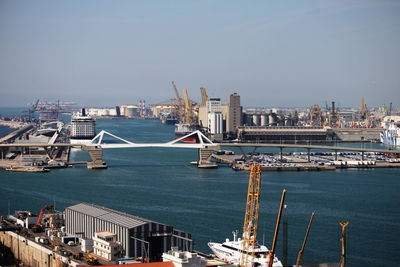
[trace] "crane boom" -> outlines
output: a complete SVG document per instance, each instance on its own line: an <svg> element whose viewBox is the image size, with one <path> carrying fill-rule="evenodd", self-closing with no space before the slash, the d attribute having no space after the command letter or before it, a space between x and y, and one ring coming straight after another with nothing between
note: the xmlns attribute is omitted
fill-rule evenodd
<svg viewBox="0 0 400 267"><path fill-rule="evenodd" d="M183 116L183 107L184 107L182 99L179 95L179 93L175 84L173 80L172 82L172 85L175 93L178 104L178 109L177 113L179 122L182 122Z"/></svg>
<svg viewBox="0 0 400 267"><path fill-rule="evenodd" d="M240 266L250 267L253 266L254 258L255 248L257 244L257 229L258 225L259 205L260 196L261 180L261 166L256 164L251 166L250 171L250 176L249 181L247 198L245 215L243 229L243 236L242 251L246 251L251 252L251 256L250 253L241 253L240 258Z"/></svg>
<svg viewBox="0 0 400 267"><path fill-rule="evenodd" d="M202 105L205 106L208 100L208 95L207 97L206 89L203 87L200 88L201 92L202 100Z"/></svg>
<svg viewBox="0 0 400 267"><path fill-rule="evenodd" d="M33 228L37 229L38 228L39 228L42 221L43 215L46 210L48 211L52 211L54 207L54 206L50 204L48 205L47 205L41 209L37 219L36 223Z"/></svg>
<svg viewBox="0 0 400 267"><path fill-rule="evenodd" d="M184 99L185 103L185 123L190 124L192 123L192 110L190 101L188 96L187 89L185 88L183 88Z"/></svg>

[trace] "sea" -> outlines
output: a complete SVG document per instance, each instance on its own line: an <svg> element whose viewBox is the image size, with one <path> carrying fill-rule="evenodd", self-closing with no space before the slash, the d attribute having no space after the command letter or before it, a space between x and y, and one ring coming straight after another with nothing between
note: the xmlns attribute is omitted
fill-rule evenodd
<svg viewBox="0 0 400 267"><path fill-rule="evenodd" d="M249 178L249 172L236 172L224 165L216 169L200 169L188 163L197 159L197 151L193 149L159 148L104 149L104 159L110 168L102 170L90 170L83 166L53 170L48 173L24 173L0 171L0 214L12 213L17 210L27 210L38 212L46 204L55 204L57 211L81 202L92 203L169 225L192 234L195 250L210 253L207 245L209 241L221 242L228 238L232 239L232 230L242 231ZM289 264L294 264L303 240L311 213L316 213L304 254L302 264L339 262L341 253L339 221L350 221L347 231L347 266L398 266L400 261L400 169L393 168L362 170L358 169L312 172L263 172L258 230L258 241L270 248L282 191L287 190L286 199L288 223L288 254ZM159 120L125 119L97 119L97 131L104 130L130 141L140 143L161 143L174 139L174 126L162 125ZM72 151L71 160L84 160L89 158L84 151ZM278 258L282 258L282 237L280 232L276 254ZM381 144L354 144L345 145L356 147L387 147ZM0 114L18 112L8 109L0 109ZM271 148L256 150L262 152L278 151ZM8 131L2 126L0 136Z"/></svg>

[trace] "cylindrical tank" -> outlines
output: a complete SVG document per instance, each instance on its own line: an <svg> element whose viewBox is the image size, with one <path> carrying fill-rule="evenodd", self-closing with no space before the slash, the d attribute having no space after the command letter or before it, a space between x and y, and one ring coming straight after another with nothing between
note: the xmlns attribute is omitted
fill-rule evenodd
<svg viewBox="0 0 400 267"><path fill-rule="evenodd" d="M253 114L252 118L252 122L254 126L259 126L260 124L260 115L258 114Z"/></svg>
<svg viewBox="0 0 400 267"><path fill-rule="evenodd" d="M269 122L270 126L275 126L276 121L275 118L274 114L272 113L270 113L269 116Z"/></svg>
<svg viewBox="0 0 400 267"><path fill-rule="evenodd" d="M137 113L137 108L133 107L128 107L126 108L126 112L125 116L128 117L135 117L135 116Z"/></svg>
<svg viewBox="0 0 400 267"><path fill-rule="evenodd" d="M261 117L261 123L260 121L261 126L267 126L268 124L268 116L266 114L262 114Z"/></svg>

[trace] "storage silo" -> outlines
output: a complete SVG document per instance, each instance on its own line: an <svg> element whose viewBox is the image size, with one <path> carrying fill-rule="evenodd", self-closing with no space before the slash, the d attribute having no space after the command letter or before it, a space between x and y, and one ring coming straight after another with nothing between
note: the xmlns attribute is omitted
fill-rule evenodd
<svg viewBox="0 0 400 267"><path fill-rule="evenodd" d="M254 126L259 126L260 124L260 115L258 114L253 114L252 118L252 122Z"/></svg>
<svg viewBox="0 0 400 267"><path fill-rule="evenodd" d="M268 118L267 114L261 114L261 123L260 121L261 125L262 126L267 126L268 124Z"/></svg>

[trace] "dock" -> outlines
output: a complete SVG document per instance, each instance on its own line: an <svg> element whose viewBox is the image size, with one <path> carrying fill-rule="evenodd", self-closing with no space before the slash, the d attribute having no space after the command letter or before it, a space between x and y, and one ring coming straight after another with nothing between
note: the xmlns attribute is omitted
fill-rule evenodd
<svg viewBox="0 0 400 267"><path fill-rule="evenodd" d="M326 156L324 162L313 157L311 162L308 161L306 155L286 155L281 160L279 154L269 155L271 159L270 163L265 163L254 157L246 155L221 155L213 154L212 158L220 163L227 164L235 170L249 171L251 164L256 163L260 164L262 170L269 171L330 171L340 169L349 169L353 168L360 169L389 168L400 168L400 159L391 162L386 159L384 160L352 160L351 158L339 157L338 160L334 160L334 156Z"/></svg>

